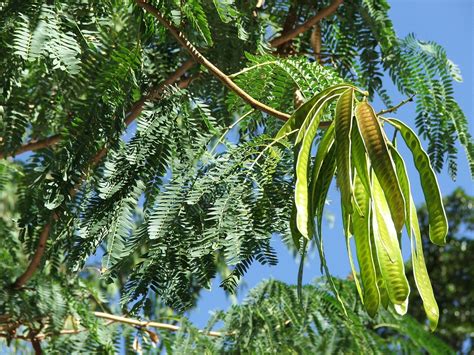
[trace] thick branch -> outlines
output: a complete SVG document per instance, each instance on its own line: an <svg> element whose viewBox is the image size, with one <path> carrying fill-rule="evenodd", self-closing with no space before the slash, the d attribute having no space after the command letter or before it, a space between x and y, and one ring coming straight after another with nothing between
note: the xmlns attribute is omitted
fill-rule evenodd
<svg viewBox="0 0 474 355"><path fill-rule="evenodd" d="M5 155L5 154L0 153L0 159L2 159L8 156L15 156L23 153L28 151L32 151L48 147L57 143L60 141L60 135L56 134L47 138L39 140L35 140L31 141L26 144L25 144L13 152L9 153Z"/></svg>
<svg viewBox="0 0 474 355"><path fill-rule="evenodd" d="M310 29L317 23L321 20L333 14L337 9L343 2L343 0L333 0L331 4L327 7L319 11L316 15L312 17L304 23L290 31L286 32L270 41L270 45L274 47L278 47L287 42L291 40L300 34Z"/></svg>
<svg viewBox="0 0 474 355"><path fill-rule="evenodd" d="M166 27L175 38L192 56L196 61L204 66L226 86L240 97L252 107L280 119L285 121L289 119L289 115L268 106L256 100L232 81L228 76L219 69L200 53L188 40L181 31L174 26L171 22L164 18L156 8L149 4L139 0L136 0L137 4L156 18L162 25Z"/></svg>
<svg viewBox="0 0 474 355"><path fill-rule="evenodd" d="M321 32L321 28L319 24L320 23L316 23L310 37L310 42L314 52L315 57L319 64L322 64L322 60L321 51L322 47Z"/></svg>
<svg viewBox="0 0 474 355"><path fill-rule="evenodd" d="M189 69L194 65L193 60L188 60L169 77L156 88L152 90L133 105L131 109L126 116L125 122L128 127L140 114L143 110L144 105L146 101L158 99L163 92L166 86L174 83ZM19 276L13 285L13 289L19 289L25 285L34 274L40 264L45 251L48 238L54 221L58 219L58 214L53 211L52 218L43 228L40 234L37 248L27 268L23 274ZM89 166L89 170L100 162L106 154L108 150L105 146L91 159ZM70 196L73 197L80 186L80 181L70 192ZM187 84L191 81L187 80L182 81ZM86 174L84 174L82 180L86 178ZM177 85L183 87L182 83Z"/></svg>
<svg viewBox="0 0 474 355"><path fill-rule="evenodd" d="M13 289L18 289L22 287L32 276L36 270L39 266L41 262L42 257L45 251L47 242L52 225L51 221L44 226L39 238L37 248L27 268L23 274L17 279L13 285Z"/></svg>

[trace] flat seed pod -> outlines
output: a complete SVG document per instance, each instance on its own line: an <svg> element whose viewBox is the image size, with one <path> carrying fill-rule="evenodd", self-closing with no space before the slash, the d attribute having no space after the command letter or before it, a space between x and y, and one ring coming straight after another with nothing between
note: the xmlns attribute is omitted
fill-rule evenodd
<svg viewBox="0 0 474 355"><path fill-rule="evenodd" d="M408 299L407 299L401 304L394 304L394 309L396 313L402 316L406 314L408 310Z"/></svg>
<svg viewBox="0 0 474 355"><path fill-rule="evenodd" d="M300 241L302 236L300 232L298 230L296 226L296 207L294 201L293 202L293 203L290 220L290 230L293 241L297 250L300 250L301 245Z"/></svg>
<svg viewBox="0 0 474 355"><path fill-rule="evenodd" d="M357 257L359 265L363 289L363 300L365 308L370 316L374 317L379 309L380 299L380 295L377 283L377 279L370 238L371 231L370 201L369 197L357 173L354 180L354 195L361 211L362 215L355 208L352 218Z"/></svg>
<svg viewBox="0 0 474 355"><path fill-rule="evenodd" d="M412 200L408 178L404 161L394 146L389 143L390 152L395 163L397 173L406 203L407 215L406 222L406 226L410 239L412 254L412 263L415 282L420 295L423 301L424 309L430 323L430 327L433 331L437 325L439 317L439 310L433 292L430 280L427 272L422 249L422 243L415 206ZM396 305L395 309L399 314L404 315L407 307L397 307Z"/></svg>
<svg viewBox="0 0 474 355"><path fill-rule="evenodd" d="M377 254L377 250L375 244L375 238L373 232L373 228L371 229L370 238L371 244L372 256L374 263L376 273L377 281L377 287L379 291L380 295L380 304L387 310L389 303L389 298L384 279L383 278L378 259Z"/></svg>
<svg viewBox="0 0 474 355"><path fill-rule="evenodd" d="M311 184L311 189L310 194L312 201L312 205L314 209L314 214L317 219L317 229L316 233L321 239L322 215L323 217L324 207L329 188L333 178L335 171L336 167L335 148L333 144L327 154L325 158L321 167L320 172L317 177L314 184Z"/></svg>
<svg viewBox="0 0 474 355"><path fill-rule="evenodd" d="M353 113L354 89L348 89L341 94L336 104L335 123L335 135L336 157L337 175L336 179L341 193L341 198L344 214L351 214L353 210L352 203L351 148L351 133Z"/></svg>
<svg viewBox="0 0 474 355"><path fill-rule="evenodd" d="M387 200L380 184L374 173L372 181L373 183L373 224L374 238L378 261L388 294L390 301L394 304L402 305L409 295L409 285L405 273L404 263L397 236L397 232L390 216L390 212Z"/></svg>
<svg viewBox="0 0 474 355"><path fill-rule="evenodd" d="M317 219L317 228L314 234L321 263L321 273L325 273L330 284L331 288L346 314L344 303L340 297L336 286L328 268L323 247L321 231L323 210L329 188L335 172L336 166L335 147L333 143L330 143L330 146L325 158L322 163L316 182L312 184L312 188L309 195L312 197L312 203ZM331 135L326 139L330 140Z"/></svg>
<svg viewBox="0 0 474 355"><path fill-rule="evenodd" d="M314 194L316 190L316 183L318 180L320 172L321 172L323 163L331 148L334 144L334 121L327 129L318 145L318 149L315 158L312 170L310 188L310 196L311 212L311 216L315 216L315 206L314 201L316 201L316 197Z"/></svg>
<svg viewBox="0 0 474 355"><path fill-rule="evenodd" d="M433 170L428 156L422 147L420 141L414 132L409 127L399 120L393 119L387 119L387 121L400 131L401 135L412 153L416 169L418 170L423 191L428 211L429 219L429 235L432 242L438 245L444 245L446 242L446 238L448 231L448 224L436 176Z"/></svg>
<svg viewBox="0 0 474 355"><path fill-rule="evenodd" d="M352 237L350 234L346 234L345 239L346 237L346 247L348 254L351 269L355 285L358 293L363 303L364 303L364 297L357 273L353 259L351 245L350 246L350 241ZM351 218L350 214L349 217L349 222L352 226Z"/></svg>
<svg viewBox="0 0 474 355"><path fill-rule="evenodd" d="M365 188L366 191L370 196L371 192L371 185L369 175L369 168L367 160L367 155L364 143L357 124L353 124L351 132L351 153L352 163L356 170L361 182Z"/></svg>
<svg viewBox="0 0 474 355"><path fill-rule="evenodd" d="M390 143L388 144L390 151L390 153L394 162L399 183L404 197L405 203L405 210L406 218L405 222L407 230L410 234L411 226L410 201L411 196L409 179L407 173L405 164L401 156L393 145Z"/></svg>
<svg viewBox="0 0 474 355"><path fill-rule="evenodd" d="M352 86L345 84L339 84L328 88L322 91L310 99L305 103L298 108L285 123L276 135L275 139L279 139L293 130L301 128L308 117L311 111L315 112L314 111L315 106L321 105L322 101L328 96L339 93L340 93Z"/></svg>
<svg viewBox="0 0 474 355"><path fill-rule="evenodd" d="M424 309L430 324L430 328L433 332L437 326L439 318L439 310L433 291L432 287L426 267L423 252L423 246L417 216L415 204L410 197L410 210L412 221L411 245L412 255L412 263L415 282L421 298L422 297Z"/></svg>
<svg viewBox="0 0 474 355"><path fill-rule="evenodd" d="M310 164L311 149L319 126L320 119L327 105L339 95L334 95L326 98L323 104L319 106L307 128L304 132L302 126L297 136L303 135L303 137L296 160L296 173L295 196L295 201L297 212L296 224L298 229L305 238L310 239L312 234L311 229L311 224L312 220L310 208L309 195L309 185L308 172Z"/></svg>
<svg viewBox="0 0 474 355"><path fill-rule="evenodd" d="M372 107L366 102L360 102L356 108L356 116L359 129L364 141L370 161L371 166L376 175L388 202L390 211L397 233L400 233L405 223L405 202L399 184L395 170L394 164L389 153L384 132L383 131Z"/></svg>

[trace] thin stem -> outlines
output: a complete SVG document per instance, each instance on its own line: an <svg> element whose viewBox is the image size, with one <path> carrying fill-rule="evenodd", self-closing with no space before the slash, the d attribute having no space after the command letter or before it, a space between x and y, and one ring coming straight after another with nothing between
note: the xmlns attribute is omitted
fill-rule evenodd
<svg viewBox="0 0 474 355"><path fill-rule="evenodd" d="M253 168L257 162L263 155L267 149L268 149L284 138L298 131L298 129L295 129L283 135L277 139L273 140L272 141L271 143L265 146L265 147L259 154L249 168L249 171L253 169Z"/></svg>
<svg viewBox="0 0 474 355"><path fill-rule="evenodd" d="M381 115L388 113L396 112L399 108L408 103L413 101L414 98L416 94L412 94L411 96L406 99L402 101L398 104L390 108L388 108L377 113L378 116Z"/></svg>
<svg viewBox="0 0 474 355"><path fill-rule="evenodd" d="M231 74L227 77L232 78L234 78L238 76L254 69L260 67L277 63L277 61L268 61L260 63L249 67L247 67L243 69L238 72Z"/></svg>
<svg viewBox="0 0 474 355"><path fill-rule="evenodd" d="M240 97L252 107L280 119L285 121L289 119L290 115L279 111L264 104L255 99L237 85L224 73L199 52L191 42L186 38L184 34L169 21L163 17L159 11L153 6L140 0L137 0L137 5L141 7L152 15L165 27L166 27L175 38L190 54L196 61L204 66L217 78L232 91Z"/></svg>
<svg viewBox="0 0 474 355"><path fill-rule="evenodd" d="M113 321L140 327L151 327L173 331L177 331L180 330L180 327L175 325L164 323L157 322L153 321L142 321L135 319L124 317L102 312L94 312L94 315L99 318L106 319ZM211 331L207 332L201 331L203 334L215 337L221 337L227 334L221 332Z"/></svg>
<svg viewBox="0 0 474 355"><path fill-rule="evenodd" d="M157 99L161 94L165 86L173 84L177 78L181 77L186 71L192 68L195 64L194 60L189 59L180 66L176 72L157 87L151 88L148 94L143 95L139 100L132 104L132 107L126 116L125 121L126 126L130 125L140 114L146 101ZM54 145L60 142L61 138L62 137L58 134L43 139L37 140L33 140L25 144L16 150L12 152L5 154L0 153L0 159L21 154L28 151L34 151ZM188 86L193 77L191 77L186 80L181 81L177 86L184 87Z"/></svg>
<svg viewBox="0 0 474 355"><path fill-rule="evenodd" d="M225 144L223 141L223 139L231 129L232 129L244 119L254 112L254 109L251 109L243 115L232 124L226 128L226 129L216 142L216 143L210 151L211 156L212 155L219 144L220 143Z"/></svg>
<svg viewBox="0 0 474 355"><path fill-rule="evenodd" d="M52 225L52 221L49 221L43 228L39 238L37 247L33 256L27 268L23 274L19 276L13 285L13 289L20 289L33 275L36 270L39 266L41 262L42 257L45 251L47 242L50 232Z"/></svg>
<svg viewBox="0 0 474 355"><path fill-rule="evenodd" d="M0 153L0 159L7 158L5 157L11 156L15 156L23 153L29 151L33 151L48 147L49 146L56 144L60 141L61 138L59 134L58 134L51 136L44 139L37 140L33 140L21 146L21 147L10 153L4 154Z"/></svg>
<svg viewBox="0 0 474 355"><path fill-rule="evenodd" d="M396 329L400 329L401 327L395 324L383 323L381 323L376 325L372 328L377 329L382 328L384 327Z"/></svg>
<svg viewBox="0 0 474 355"><path fill-rule="evenodd" d="M304 271L304 264L307 246L307 239L305 238L303 242L302 248L302 252L298 271L297 284L297 294L301 305L303 301L302 292L303 277Z"/></svg>
<svg viewBox="0 0 474 355"><path fill-rule="evenodd" d="M313 49L315 58L319 64L323 64L322 63L321 49L322 47L321 28L319 23L320 22L316 23L310 37L310 42Z"/></svg>
<svg viewBox="0 0 474 355"><path fill-rule="evenodd" d="M142 328L146 328L151 327L175 332L180 330L181 326L153 321L143 321L135 319L103 312L93 312L93 315L98 318L109 320L106 324L107 326L115 323L120 323ZM39 341L54 334L46 333L38 333L33 336L27 337L20 335L14 336L14 338L33 341ZM59 331L59 335L71 335L78 334L87 330L85 327L80 329L67 329ZM214 337L222 337L227 335L231 335L234 333L224 333L216 331L207 331L199 330L202 334ZM0 333L0 337L6 337L9 335L5 333Z"/></svg>

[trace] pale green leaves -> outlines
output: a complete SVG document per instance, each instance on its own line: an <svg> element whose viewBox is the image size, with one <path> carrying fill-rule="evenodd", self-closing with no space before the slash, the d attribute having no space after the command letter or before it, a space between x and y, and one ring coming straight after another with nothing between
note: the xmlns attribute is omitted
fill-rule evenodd
<svg viewBox="0 0 474 355"><path fill-rule="evenodd" d="M347 84L340 84L329 88L318 94L301 106L291 117L277 134L276 139L281 139L297 130L295 141L295 196L291 230L296 244L303 238L307 240L315 238L323 267L328 275L322 244L321 225L325 201L331 182L335 175L341 194L341 207L343 215L344 232L356 284L367 312L372 316L376 315L380 306L391 307L400 314L406 314L410 289L406 276L400 242L401 232L405 225L412 242L412 260L417 287L421 296L432 330L436 327L439 313L424 262L421 246L421 239L416 212L411 196L409 180L403 159L393 144L388 141L380 120L370 104L363 99L360 103L359 94L364 92ZM430 237L433 242L443 245L447 231L447 223L436 178L428 158L415 134L402 122L390 119L390 123L399 131L413 154L429 210L430 220ZM315 157L311 157L322 115L329 109L335 107L333 122L319 141ZM360 284L350 253L350 239L354 237L361 280Z"/></svg>

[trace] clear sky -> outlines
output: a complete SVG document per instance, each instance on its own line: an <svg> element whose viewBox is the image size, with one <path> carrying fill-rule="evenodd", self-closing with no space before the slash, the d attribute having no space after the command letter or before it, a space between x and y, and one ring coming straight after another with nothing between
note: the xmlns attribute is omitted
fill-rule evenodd
<svg viewBox="0 0 474 355"><path fill-rule="evenodd" d="M390 0L392 7L390 14L399 38L413 32L420 40L432 40L440 44L446 49L449 58L459 65L463 75L464 82L460 84L455 83L455 97L469 119L470 133L474 135L474 6L474 0ZM342 223L340 215L339 193L333 185L328 196L330 203L325 209L328 216L323 232L326 256L331 273L339 277L345 277L350 273L350 269L342 229ZM299 261L294 259L277 236L273 236L273 244L279 255L279 265L272 267L262 266L255 262L245 277L245 286L238 296L239 301L245 297L246 291L264 279L273 278L290 283L295 283ZM209 318L212 310L228 308L231 302L219 286L220 280L215 280L211 291L203 291L197 308L189 313L191 320L198 326L204 326ZM448 194L459 186L474 195L474 184L470 177L464 151L459 146L458 173L457 181L453 181L445 171L438 176L443 195ZM319 260L316 252L312 251L305 266L304 282L307 283L320 275ZM412 164L408 164L410 178L416 205L424 202L417 174ZM394 115L414 127L414 104L407 104ZM396 91L388 79L385 84L395 103L403 99ZM406 239L402 241L405 257L409 257L409 246ZM376 110L381 109L380 102L375 102ZM410 157L406 162L412 162Z"/></svg>

